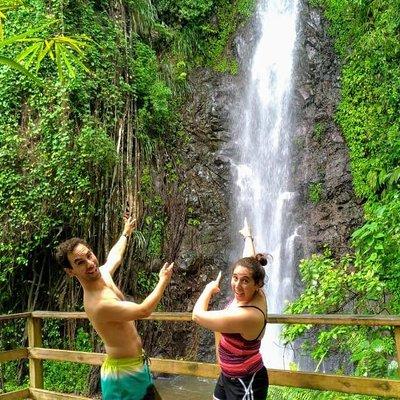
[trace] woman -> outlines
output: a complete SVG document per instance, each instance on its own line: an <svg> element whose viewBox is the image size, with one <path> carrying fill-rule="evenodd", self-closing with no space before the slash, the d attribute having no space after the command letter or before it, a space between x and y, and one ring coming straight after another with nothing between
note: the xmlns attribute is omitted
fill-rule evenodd
<svg viewBox="0 0 400 400"><path fill-rule="evenodd" d="M221 332L221 339L218 350L219 362L222 371L216 385L213 400L266 400L268 388L268 376L259 351L266 324L267 306L265 295L261 289L264 283L265 273L263 266L267 264L267 260L264 254L256 254L250 231L246 223L245 227L239 232L244 236L245 244L243 257L234 263L231 284L234 298L224 310L218 311L208 311L209 302L212 296L220 291L219 284L221 277L221 272L216 280L208 283L194 306L192 319L200 325L215 332Z"/></svg>

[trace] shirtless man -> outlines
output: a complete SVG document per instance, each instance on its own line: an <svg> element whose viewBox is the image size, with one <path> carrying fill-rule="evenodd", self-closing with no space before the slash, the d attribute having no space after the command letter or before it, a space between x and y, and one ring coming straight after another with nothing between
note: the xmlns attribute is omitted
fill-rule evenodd
<svg viewBox="0 0 400 400"><path fill-rule="evenodd" d="M141 340L135 327L134 320L148 317L155 309L161 298L166 287L171 279L173 264L165 263L159 274L159 282L149 296L140 304L124 300L124 296L116 286L112 278L114 272L121 264L126 247L128 239L136 226L136 220L131 217L126 219L122 235L109 252L106 263L99 267L99 262L88 244L80 238L72 238L60 244L56 250L56 259L70 277L76 277L82 286L84 293L84 308L92 324L104 343L107 356L101 368L101 383L103 400L119 399L124 400L149 400L155 398L155 390L148 366L144 360Z"/></svg>

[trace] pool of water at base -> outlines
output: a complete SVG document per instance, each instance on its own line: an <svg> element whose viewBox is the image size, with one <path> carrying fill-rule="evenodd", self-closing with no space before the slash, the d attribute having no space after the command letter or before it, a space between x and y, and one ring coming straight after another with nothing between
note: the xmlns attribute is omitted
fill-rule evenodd
<svg viewBox="0 0 400 400"><path fill-rule="evenodd" d="M155 385L163 400L208 400L212 399L214 389L216 380L210 379L186 376L169 376L167 377L157 377L155 380Z"/></svg>

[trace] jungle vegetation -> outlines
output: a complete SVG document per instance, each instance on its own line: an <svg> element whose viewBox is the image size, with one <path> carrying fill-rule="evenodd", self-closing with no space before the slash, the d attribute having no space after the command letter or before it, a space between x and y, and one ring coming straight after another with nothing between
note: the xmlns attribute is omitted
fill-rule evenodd
<svg viewBox="0 0 400 400"><path fill-rule="evenodd" d="M227 44L241 22L252 15L254 0L117 0L0 0L0 223L0 314L37 309L81 310L80 289L55 270L52 249L66 237L81 236L90 241L101 260L117 236L121 226L120 218L127 204L139 217L139 230L129 250L132 267L121 288L145 294L154 281L154 274L143 266L171 251L165 245L166 199L154 190L154 175L161 175L172 184L179 175L179 159L173 150L187 137L180 120L179 109L185 98L191 68L203 65L225 73L235 73L238 65L226 52ZM300 268L305 288L303 295L286 309L292 313L326 313L399 314L400 305L400 2L386 0L309 0L312 6L320 8L330 22L330 33L341 61L341 99L335 118L348 144L355 192L364 202L365 223L352 235L352 253L336 259L329 249L302 262ZM284 336L288 344L299 338L305 339L303 351L309 352L318 365L338 353L347 354L356 375L397 377L393 330L341 327L316 331L303 326L286 328ZM87 393L96 390L90 367L47 362L45 366L46 388L59 391ZM89 327L78 322L62 325L50 320L45 326L45 343L53 347L95 351L99 345ZM0 393L25 385L27 366L23 363L7 363L0 366ZM0 349L5 350L17 347L26 340L22 323L1 326ZM291 389L278 389L275 398L309 399L338 399L332 394L319 394Z"/></svg>
<svg viewBox="0 0 400 400"><path fill-rule="evenodd" d="M154 0L91 1L71 0L0 0L0 223L0 314L37 309L78 310L82 308L80 288L58 271L52 256L53 248L66 237L79 236L88 239L101 260L120 233L123 213L127 207L138 216L139 228L130 246L122 291L142 294L152 287L156 274L149 269L150 262L172 252L164 236L167 218L168 187L163 188L164 196L155 190L154 176L160 176L163 183L174 185L177 179L179 162L175 149L188 138L182 127L179 110L187 91L187 74L194 67L205 66L221 71L235 73L238 64L225 51L228 42L240 23L253 13L254 0ZM46 388L67 392L96 390L97 379L91 379L89 367L45 363ZM99 344L88 327L78 322L59 324L50 321L45 327L45 342L55 348L98 349ZM0 391L9 391L25 383L27 366L23 363L6 363L0 366ZM23 325L2 325L0 337L0 349L5 350L18 347L26 341Z"/></svg>

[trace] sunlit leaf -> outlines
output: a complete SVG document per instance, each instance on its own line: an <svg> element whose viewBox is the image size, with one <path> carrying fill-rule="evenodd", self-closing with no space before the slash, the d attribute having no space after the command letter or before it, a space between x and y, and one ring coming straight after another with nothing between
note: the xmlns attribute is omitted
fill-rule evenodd
<svg viewBox="0 0 400 400"><path fill-rule="evenodd" d="M25 75L33 81L37 83L37 84L41 84L40 80L35 76L32 74L23 66L19 64L15 61L11 59L6 57L0 56L0 63L20 72Z"/></svg>

